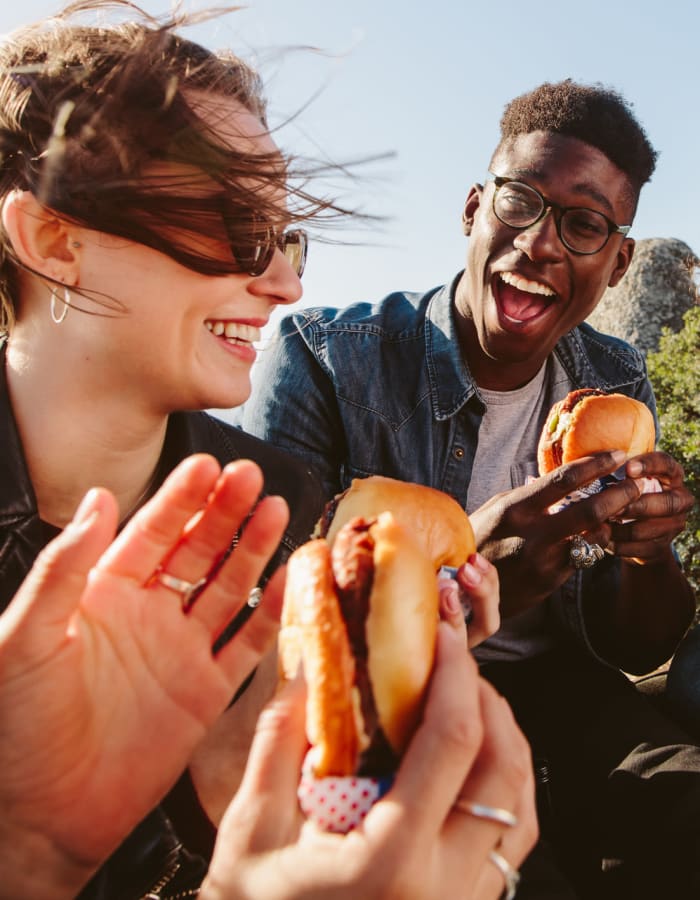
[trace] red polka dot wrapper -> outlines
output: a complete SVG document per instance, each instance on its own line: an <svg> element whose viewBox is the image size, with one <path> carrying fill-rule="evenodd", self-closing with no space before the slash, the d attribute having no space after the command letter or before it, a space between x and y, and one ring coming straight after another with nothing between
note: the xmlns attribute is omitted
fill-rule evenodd
<svg viewBox="0 0 700 900"><path fill-rule="evenodd" d="M304 765L298 791L298 797L300 806L306 817L322 830L338 833L347 833L361 823L375 802L389 790L393 781L393 776L374 778L359 776L326 776L319 779L313 775L309 765Z"/></svg>

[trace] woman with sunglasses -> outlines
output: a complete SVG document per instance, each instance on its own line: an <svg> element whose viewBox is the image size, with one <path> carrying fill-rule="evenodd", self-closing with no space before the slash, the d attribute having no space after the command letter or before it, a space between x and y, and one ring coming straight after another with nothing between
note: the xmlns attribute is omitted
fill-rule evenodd
<svg viewBox="0 0 700 900"><path fill-rule="evenodd" d="M263 472L262 495L282 494L292 513L275 554L261 540L261 584L311 531L323 501L316 481L303 465L201 411L239 405L248 397L256 342L276 305L297 301L306 250L305 222L343 214L336 205L309 192L304 171L278 149L267 128L259 78L233 54L215 54L179 36L174 29L185 20L161 23L143 14L137 22L94 26L80 24L84 12L100 13L114 4L96 0L72 5L58 17L18 31L0 46L0 306L0 430L0 609L8 606L43 547L65 529L86 491L98 483L113 496L118 530L133 517L183 459L197 453L209 454L220 466L241 458L253 459ZM204 864L184 849L167 815L158 807L134 831L86 887L80 897L138 897L159 891L165 871L169 896L200 882ZM170 557L155 568L148 583L169 594L188 615L220 569L221 556L195 572L178 564L177 542ZM209 852L214 835L187 781L168 807L179 829L190 829L196 848ZM260 593L256 587L245 609L215 636L214 650L219 653L247 618ZM201 765L199 792L216 796L217 786ZM246 599L250 579L241 575L235 585L236 603ZM247 724L238 721L241 744L247 746ZM163 656L176 652L164 639ZM209 748L199 747L203 759L211 759Z"/></svg>

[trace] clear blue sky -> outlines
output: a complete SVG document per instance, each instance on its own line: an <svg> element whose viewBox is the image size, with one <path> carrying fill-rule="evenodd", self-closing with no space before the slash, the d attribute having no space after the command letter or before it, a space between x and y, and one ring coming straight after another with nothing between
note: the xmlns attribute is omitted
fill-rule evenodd
<svg viewBox="0 0 700 900"><path fill-rule="evenodd" d="M344 305L354 300L373 299L395 289L425 289L447 281L461 268L465 249L460 220L463 202L471 183L482 179L497 136L498 121L506 101L543 81L567 78L613 86L628 98L660 154L656 175L644 190L632 234L637 238L676 237L700 252L700 7L685 0L641 0L634 4L595 0L580 5L537 1L475 4L458 0L342 0L252 0L246 9L190 30L189 36L214 48L229 46L257 64L266 80L273 125L306 106L278 135L280 145L325 155L339 161L388 152L395 156L371 167L357 183L347 184L345 200L389 218L381 231L344 232L345 238L364 241L366 246L311 246L303 304ZM59 4L48 0L4 3L0 19L1 32L54 11ZM168 1L143 0L149 12L168 11ZM184 9L202 9L202 0L184 0ZM281 47L316 46L321 52L298 49L281 53Z"/></svg>

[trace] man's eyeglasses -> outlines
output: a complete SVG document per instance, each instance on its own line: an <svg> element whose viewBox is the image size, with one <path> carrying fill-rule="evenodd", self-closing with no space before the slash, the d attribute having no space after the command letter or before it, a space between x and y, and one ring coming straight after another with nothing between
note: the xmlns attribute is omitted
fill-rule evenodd
<svg viewBox="0 0 700 900"><path fill-rule="evenodd" d="M495 185L492 203L494 214L505 225L518 229L526 229L543 219L548 210L552 209L559 238L567 249L576 254L589 255L599 252L606 244L612 234L619 233L626 236L632 225L617 225L601 212L584 207L564 207L549 200L537 190L526 183L495 175L489 172Z"/></svg>

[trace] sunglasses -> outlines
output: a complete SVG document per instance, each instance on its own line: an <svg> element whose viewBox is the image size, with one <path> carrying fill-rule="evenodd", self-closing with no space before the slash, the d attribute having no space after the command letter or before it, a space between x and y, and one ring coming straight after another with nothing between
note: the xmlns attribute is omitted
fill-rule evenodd
<svg viewBox="0 0 700 900"><path fill-rule="evenodd" d="M270 265L276 250L280 250L298 277L302 276L307 258L308 238L304 229L292 229L279 233L260 216L253 212L246 212L235 206L224 203L221 213L232 254L242 271L252 276L262 275Z"/></svg>
<svg viewBox="0 0 700 900"><path fill-rule="evenodd" d="M245 248L235 245L231 240L231 247L234 257L245 273L255 276L259 276L264 273L271 263L275 250L279 249L284 255L297 276L301 278L304 270L307 256L308 240L306 232L302 229L293 229L277 234L270 228L267 236L261 237Z"/></svg>

